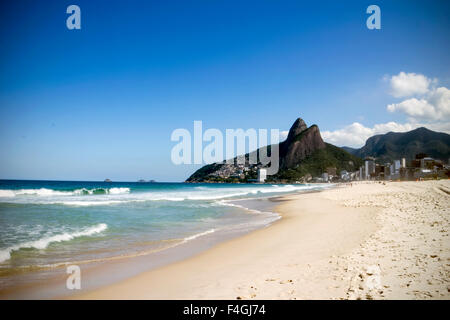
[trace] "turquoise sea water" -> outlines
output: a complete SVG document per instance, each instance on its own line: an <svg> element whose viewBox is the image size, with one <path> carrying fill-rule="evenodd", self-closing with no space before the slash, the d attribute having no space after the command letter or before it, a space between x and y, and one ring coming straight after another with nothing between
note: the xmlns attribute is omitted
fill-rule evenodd
<svg viewBox="0 0 450 320"><path fill-rule="evenodd" d="M22 181L0 180L0 279L19 271L23 272L73 263L86 263L146 254L182 244L212 233L250 230L267 225L279 218L276 213L245 209L230 200L264 197L321 188L316 186L304 185L210 184L159 183L127 183L48 181Z"/></svg>

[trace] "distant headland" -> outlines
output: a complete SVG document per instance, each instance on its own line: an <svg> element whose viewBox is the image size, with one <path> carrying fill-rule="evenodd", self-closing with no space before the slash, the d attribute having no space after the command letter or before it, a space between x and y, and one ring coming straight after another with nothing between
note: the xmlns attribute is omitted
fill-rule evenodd
<svg viewBox="0 0 450 320"><path fill-rule="evenodd" d="M377 135L368 139L363 147L359 149L344 147L338 147L323 141L318 125L307 126L303 119L297 118L289 131L287 139L279 144L279 172L273 175L265 176L265 166L260 163L252 164L248 161L250 154L245 154L245 164L238 163L237 157L230 161L225 161L206 165L194 172L186 181L193 183L250 183L254 182L279 183L334 182L345 181L375 179L394 179L412 180L429 177L450 177L450 169L448 163L450 156L450 134L435 132L425 128L419 128L408 132L400 133L389 132L383 135ZM421 158L426 158L426 169L422 163ZM400 174L401 169L399 163L403 163L403 175ZM256 153L258 158L261 148L251 153ZM375 174L382 171L384 174Z"/></svg>

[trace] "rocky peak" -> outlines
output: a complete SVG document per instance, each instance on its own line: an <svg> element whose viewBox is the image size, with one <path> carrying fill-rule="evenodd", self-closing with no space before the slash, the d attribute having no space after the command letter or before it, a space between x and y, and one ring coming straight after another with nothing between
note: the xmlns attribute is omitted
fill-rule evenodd
<svg viewBox="0 0 450 320"><path fill-rule="evenodd" d="M288 137L284 142L280 144L280 167L284 169L293 168L297 165L304 159L315 152L317 150L325 148L326 146L321 137L319 129L315 124L308 128L305 122L299 117L292 126L289 132Z"/></svg>
<svg viewBox="0 0 450 320"><path fill-rule="evenodd" d="M297 135L306 130L307 130L307 126L303 119L299 118L297 118L293 125L291 127L289 131L287 140L292 141Z"/></svg>
<svg viewBox="0 0 450 320"><path fill-rule="evenodd" d="M319 150L328 148L322 139L320 133L319 129L315 124L308 128L306 123L301 118L297 118L291 127L287 139L279 144L279 168L281 172L287 169L295 169ZM193 182L212 181L228 181L225 179L232 179L232 176L241 175L241 168L233 164L214 163L205 166L197 170L187 181Z"/></svg>

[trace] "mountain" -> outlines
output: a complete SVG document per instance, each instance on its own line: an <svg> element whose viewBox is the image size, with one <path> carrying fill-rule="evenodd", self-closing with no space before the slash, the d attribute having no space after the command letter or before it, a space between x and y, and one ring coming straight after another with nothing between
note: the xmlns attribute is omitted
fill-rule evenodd
<svg viewBox="0 0 450 320"><path fill-rule="evenodd" d="M433 158L442 160L446 162L450 156L450 134L435 132L426 128L422 127L411 131L402 133L392 132L380 135L375 135L368 139L363 147L359 149L355 149L344 147L342 148L361 158L368 156L376 157L378 162L387 162L405 157L408 161L414 159L416 154L424 153Z"/></svg>
<svg viewBox="0 0 450 320"><path fill-rule="evenodd" d="M279 170L277 174L268 176L267 181L272 182L284 181L282 182L304 181L306 176L318 176L330 169L339 173L341 170L356 171L362 163L361 159L340 148L324 142L321 137L319 128L316 124L308 127L302 119L298 118L290 128L287 139L279 144ZM188 182L245 182L256 178L256 171L259 166L246 164L244 169L235 164L236 157L234 163L215 163L207 165L199 169L186 180ZM254 151L259 157L259 149ZM248 159L249 153L244 156ZM271 146L268 147L270 153Z"/></svg>
<svg viewBox="0 0 450 320"><path fill-rule="evenodd" d="M319 129L315 124L308 128L305 122L299 117L290 128L287 139L279 145L280 155L280 168L283 169L293 168L302 160L311 155L317 150L324 149L326 146L321 137Z"/></svg>
<svg viewBox="0 0 450 320"><path fill-rule="evenodd" d="M345 146L341 147L342 149L352 154L355 154L356 150L358 150L357 148L353 148Z"/></svg>
<svg viewBox="0 0 450 320"><path fill-rule="evenodd" d="M309 176L314 177L320 176L323 172L334 172L338 174L343 170L350 172L356 171L363 163L362 159L349 153L343 149L328 143L325 143L325 147L317 150L294 166L293 167L280 169L276 175L269 177L268 181L287 181L285 182L294 181L305 181L305 177Z"/></svg>

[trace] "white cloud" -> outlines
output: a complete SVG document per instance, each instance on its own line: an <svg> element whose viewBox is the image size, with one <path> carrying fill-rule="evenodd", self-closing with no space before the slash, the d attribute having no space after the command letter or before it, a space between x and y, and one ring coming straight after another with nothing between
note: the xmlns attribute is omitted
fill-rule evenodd
<svg viewBox="0 0 450 320"><path fill-rule="evenodd" d="M373 135L386 133L390 131L401 132L409 131L415 128L410 123L405 124L401 124L394 122L390 122L382 124L377 124L372 128L366 127L360 123L355 122L350 125L338 130L332 131L325 131L321 132L323 139L327 142L340 146L360 147L364 145L367 139Z"/></svg>
<svg viewBox="0 0 450 320"><path fill-rule="evenodd" d="M287 138L289 131L287 130L283 131L280 131L279 141L281 142L287 139Z"/></svg>
<svg viewBox="0 0 450 320"><path fill-rule="evenodd" d="M400 72L399 74L391 77L385 77L390 80L391 93L394 97L401 98L409 98L400 102L390 104L386 107L389 112L400 112L406 115L410 118L410 122L427 121L450 121L450 90L445 87L436 88L437 79L431 79L421 74Z"/></svg>
<svg viewBox="0 0 450 320"><path fill-rule="evenodd" d="M416 95L421 95L426 94L429 90L429 86L437 80L432 80L421 74L400 72L398 75L395 75L390 78L391 94L395 97L399 98L406 97L410 97Z"/></svg>
<svg viewBox="0 0 450 320"><path fill-rule="evenodd" d="M321 131L322 136L325 141L339 146L359 147L363 146L368 138L374 135L390 132L406 132L421 127L425 127L431 130L442 132L450 133L450 90L445 87L436 88L437 79L431 79L421 74L400 72L399 74L391 77L386 76L384 79L390 82L391 93L394 97L401 98L409 98L400 102L387 105L387 111L391 113L395 112L399 112L407 116L405 123L391 122L377 124L372 127L367 127L360 123L356 122L334 131Z"/></svg>
<svg viewBox="0 0 450 320"><path fill-rule="evenodd" d="M430 123L419 125L434 131L440 132L444 132L450 134L450 122L439 122L435 123Z"/></svg>
<svg viewBox="0 0 450 320"><path fill-rule="evenodd" d="M406 132L421 127L425 127L431 130L450 133L450 122L434 123L405 123L403 124L395 122L390 122L374 125L372 128L366 127L360 123L354 121L354 123L338 130L332 131L323 131L321 134L324 140L337 146L362 147L365 143L367 139L374 135L380 134L384 134L388 132Z"/></svg>
<svg viewBox="0 0 450 320"><path fill-rule="evenodd" d="M413 117L432 117L434 112L433 106L428 103L424 98L419 100L415 98L410 98L412 99L405 100L400 103L390 104L387 107L387 111L392 112L399 111Z"/></svg>
<svg viewBox="0 0 450 320"><path fill-rule="evenodd" d="M389 112L401 112L414 119L433 120L438 120L442 121L446 120L450 120L450 90L444 87L441 87L436 89L432 89L430 92L420 99L412 98L405 100L399 103L390 104L386 107Z"/></svg>

